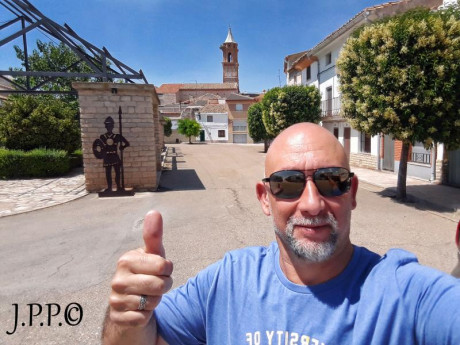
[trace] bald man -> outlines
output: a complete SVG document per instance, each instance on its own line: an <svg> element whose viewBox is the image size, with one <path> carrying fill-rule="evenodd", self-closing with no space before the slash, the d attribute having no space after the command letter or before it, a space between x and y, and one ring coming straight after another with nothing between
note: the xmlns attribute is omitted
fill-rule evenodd
<svg viewBox="0 0 460 345"><path fill-rule="evenodd" d="M364 248L353 245L350 240L351 211L356 207L358 180L350 170L343 147L330 132L315 124L301 123L286 129L273 142L266 156L264 177L256 186L256 192L264 213L272 218L276 240L269 247L251 247L227 253L222 260L208 267L181 287L165 294L171 286L172 263L165 259L162 241L162 220L158 212L149 212L144 221L144 237L145 247L125 254L120 260L112 285L109 310L103 333L105 344L227 344L272 345L393 344L460 344L460 285L458 280L435 270L420 266L414 256L402 250L392 250L382 257Z"/></svg>

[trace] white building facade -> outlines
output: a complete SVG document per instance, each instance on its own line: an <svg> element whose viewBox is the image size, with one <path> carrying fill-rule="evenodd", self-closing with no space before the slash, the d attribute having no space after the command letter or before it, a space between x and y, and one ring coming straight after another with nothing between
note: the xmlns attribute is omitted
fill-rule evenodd
<svg viewBox="0 0 460 345"><path fill-rule="evenodd" d="M216 100L212 101L200 109L199 113L196 114L196 118L202 129L199 138L196 140L202 142L229 142L229 122L228 109L225 100Z"/></svg>
<svg viewBox="0 0 460 345"><path fill-rule="evenodd" d="M395 144L391 137L378 135L371 137L352 128L341 113L341 97L339 87L339 80L335 63L345 42L354 30L361 26L387 16L406 11L412 8L420 6L431 8L436 8L442 4L442 0L407 0L399 2L391 2L367 8L359 13L337 30L332 33L310 50L289 55L284 60L284 70L286 74L286 84L291 85L313 85L319 89L321 96L321 112L322 118L321 125L334 134L343 145L352 165L375 169L383 169L396 172L400 161L395 153ZM436 175L436 157L441 160L442 154L442 145L438 145L438 152L428 151L419 145L415 145L412 150L412 154L409 160L408 169L408 175L430 180L439 175L440 163Z"/></svg>

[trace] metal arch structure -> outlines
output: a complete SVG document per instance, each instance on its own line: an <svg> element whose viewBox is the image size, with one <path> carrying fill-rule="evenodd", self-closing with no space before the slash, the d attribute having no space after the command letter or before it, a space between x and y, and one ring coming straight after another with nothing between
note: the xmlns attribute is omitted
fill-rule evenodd
<svg viewBox="0 0 460 345"><path fill-rule="evenodd" d="M21 23L21 29L0 40L0 48L10 42L22 36L22 44L25 57L25 71L0 70L0 77L12 85L15 90L0 90L0 94L25 93L33 94L44 93L67 93L76 94L75 90L69 91L44 91L39 88L59 77L70 78L92 78L104 82L110 82L116 79L123 79L128 83L135 83L135 80L149 84L142 71L137 72L125 64L113 57L104 46L101 50L82 38L66 24L61 26L44 15L27 0L0 0L0 5L13 14L16 17L0 26L0 33L7 28L17 23ZM27 33L33 30L39 30L45 34L54 38L63 43L72 50L80 60L60 71L33 71L29 69L27 45ZM69 72L69 70L81 63L85 63L92 71L88 73L81 73ZM30 77L41 77L46 79L34 87L30 86ZM26 77L26 85L21 85L6 77L8 77Z"/></svg>

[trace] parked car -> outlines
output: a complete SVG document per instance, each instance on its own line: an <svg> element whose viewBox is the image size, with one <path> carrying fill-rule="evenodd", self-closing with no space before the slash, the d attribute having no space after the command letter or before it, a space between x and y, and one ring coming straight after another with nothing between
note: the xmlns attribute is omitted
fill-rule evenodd
<svg viewBox="0 0 460 345"><path fill-rule="evenodd" d="M459 220L457 227L456 235L455 240L457 246L458 254L457 252L458 257L458 261L456 266L452 272L452 275L458 278L460 278L460 222Z"/></svg>

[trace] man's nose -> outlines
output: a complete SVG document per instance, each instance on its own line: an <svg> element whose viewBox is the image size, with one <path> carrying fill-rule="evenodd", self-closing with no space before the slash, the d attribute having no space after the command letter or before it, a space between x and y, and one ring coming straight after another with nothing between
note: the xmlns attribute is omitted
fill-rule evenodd
<svg viewBox="0 0 460 345"><path fill-rule="evenodd" d="M315 216L321 213L321 212L325 207L325 203L322 197L312 179L309 176L306 180L306 184L303 192L299 199L298 204L299 211L303 213L307 213L312 216Z"/></svg>

